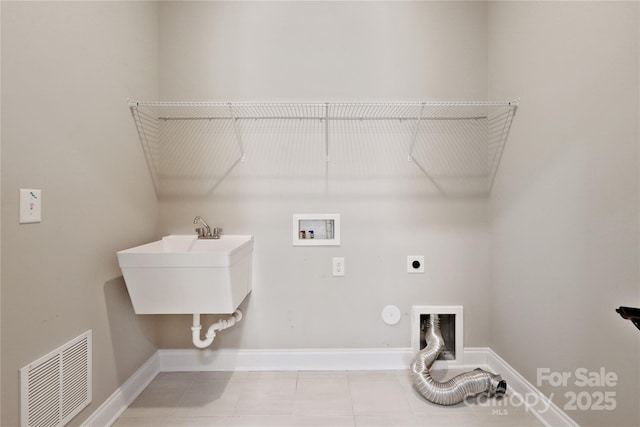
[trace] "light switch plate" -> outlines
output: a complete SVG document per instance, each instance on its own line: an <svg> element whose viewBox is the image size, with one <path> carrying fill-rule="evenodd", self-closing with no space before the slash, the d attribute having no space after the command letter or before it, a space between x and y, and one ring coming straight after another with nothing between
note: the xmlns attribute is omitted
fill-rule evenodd
<svg viewBox="0 0 640 427"><path fill-rule="evenodd" d="M42 198L40 189L20 189L20 214L19 223L23 224L28 223L37 223L41 222L41 214Z"/></svg>

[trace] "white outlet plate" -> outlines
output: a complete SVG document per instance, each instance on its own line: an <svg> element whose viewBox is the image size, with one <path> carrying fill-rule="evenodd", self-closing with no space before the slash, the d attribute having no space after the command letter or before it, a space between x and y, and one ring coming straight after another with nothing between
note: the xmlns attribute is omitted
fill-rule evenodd
<svg viewBox="0 0 640 427"><path fill-rule="evenodd" d="M424 273L424 256L417 256L413 255L415 256L408 256L407 259L407 272L410 273Z"/></svg>
<svg viewBox="0 0 640 427"><path fill-rule="evenodd" d="M42 197L40 189L20 189L20 214L19 223L23 224L28 223L37 223L41 222L41 215Z"/></svg>
<svg viewBox="0 0 640 427"><path fill-rule="evenodd" d="M345 274L345 261L344 257L334 257L333 260L333 276L344 276Z"/></svg>

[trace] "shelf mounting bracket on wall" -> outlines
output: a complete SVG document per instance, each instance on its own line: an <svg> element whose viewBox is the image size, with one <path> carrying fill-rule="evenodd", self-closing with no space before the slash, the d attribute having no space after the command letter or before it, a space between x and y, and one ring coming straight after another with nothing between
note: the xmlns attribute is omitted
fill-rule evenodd
<svg viewBox="0 0 640 427"><path fill-rule="evenodd" d="M232 117L234 130L237 142L240 152L240 160L245 162L245 157L244 146L242 142L242 138L240 130L238 124L238 119L236 115L233 110L233 104L228 102L230 116Z"/></svg>
<svg viewBox="0 0 640 427"><path fill-rule="evenodd" d="M325 147L325 161L329 163L329 103L325 103L324 111L324 127L325 133L324 131Z"/></svg>
<svg viewBox="0 0 640 427"><path fill-rule="evenodd" d="M429 173L425 168L418 160L414 158L412 154L414 150L422 121L424 114L426 103L423 102L420 111L416 124L414 128L410 147L408 157L408 161L413 162L420 170L424 175L438 190L442 194L446 194L446 192Z"/></svg>
<svg viewBox="0 0 640 427"><path fill-rule="evenodd" d="M413 161L413 158L411 154L413 151L417 138L420 127L421 122L424 112L425 107L425 103L423 102L421 106L419 115L414 128L413 131L408 157L408 161Z"/></svg>

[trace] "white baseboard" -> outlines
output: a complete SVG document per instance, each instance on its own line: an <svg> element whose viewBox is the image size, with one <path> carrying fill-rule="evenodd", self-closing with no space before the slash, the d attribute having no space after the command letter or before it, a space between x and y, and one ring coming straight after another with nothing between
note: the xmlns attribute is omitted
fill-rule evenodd
<svg viewBox="0 0 640 427"><path fill-rule="evenodd" d="M120 387L81 424L81 427L102 427L111 426L126 409L150 383L160 371L160 359L157 351Z"/></svg>
<svg viewBox="0 0 640 427"><path fill-rule="evenodd" d="M578 424L526 379L491 349L487 348L488 369L500 374L507 383L508 390L519 396L520 400L518 402L526 405L529 411L540 421L547 426L578 426Z"/></svg>
<svg viewBox="0 0 640 427"><path fill-rule="evenodd" d="M82 424L83 427L94 427L111 426L159 372L216 371L261 371L284 370L397 370L409 369L414 356L412 348L385 348L381 349L293 349L271 350L201 350L195 349L159 350ZM465 348L462 362L437 361L434 369L473 369L481 367L500 374L507 382L509 391L523 397L524 404L529 404L529 410L544 424L548 426L562 425L569 426L577 426L577 424L499 356L489 348Z"/></svg>
<svg viewBox="0 0 640 427"><path fill-rule="evenodd" d="M271 350L200 350L196 349L158 350L161 371L263 371L296 370L397 370L408 369L414 357L413 348L370 348L368 349L293 349ZM488 353L486 348L466 348L461 361L436 361L433 369L463 369L467 367L471 369L481 366L486 366L488 361Z"/></svg>
<svg viewBox="0 0 640 427"><path fill-rule="evenodd" d="M412 360L413 354L410 348L391 348L389 349L293 349L271 350L199 350L195 349L179 350L158 350L162 371L264 371L299 370L388 370L407 369Z"/></svg>

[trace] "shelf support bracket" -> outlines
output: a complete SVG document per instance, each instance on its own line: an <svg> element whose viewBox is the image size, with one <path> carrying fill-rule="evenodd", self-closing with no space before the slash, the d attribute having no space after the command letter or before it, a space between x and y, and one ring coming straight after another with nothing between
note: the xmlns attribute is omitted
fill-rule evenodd
<svg viewBox="0 0 640 427"><path fill-rule="evenodd" d="M412 155L414 147L416 143L417 138L421 122L424 112L425 107L425 103L423 102L422 101L421 106L420 113L417 119L415 128L414 128L410 146L409 150L408 159L409 162L414 161L414 159Z"/></svg>
<svg viewBox="0 0 640 427"><path fill-rule="evenodd" d="M325 103L325 114L324 118L325 122L325 161L329 163L329 103Z"/></svg>
<svg viewBox="0 0 640 427"><path fill-rule="evenodd" d="M510 130L512 122L518 107L518 101L510 103L507 112L505 113L507 117L504 121L500 136L498 141L498 145L489 164L490 170L489 169L488 190L490 192L493 186L496 176L498 166L501 160L504 149Z"/></svg>
<svg viewBox="0 0 640 427"><path fill-rule="evenodd" d="M157 148L158 143L157 139L147 135L146 128L143 124L144 121L138 108L139 103L134 101L129 100L130 110L134 119L145 157L152 180L156 194L160 192L159 171L158 160L154 154L158 149L154 150L151 146L152 142L150 140L154 141Z"/></svg>
<svg viewBox="0 0 640 427"><path fill-rule="evenodd" d="M238 123L238 119L234 112L232 103L228 103L228 106L231 119L232 118L234 130L237 142L240 152L240 161L245 161L245 155L242 138Z"/></svg>
<svg viewBox="0 0 640 427"><path fill-rule="evenodd" d="M442 195L446 195L446 193L440 185L436 181L427 171L417 160L413 155L413 152L417 139L421 122L423 118L426 105L425 102L422 102L420 113L416 122L416 125L414 129L411 143L408 157L408 161L414 163L422 172L425 176L437 189Z"/></svg>
<svg viewBox="0 0 640 427"><path fill-rule="evenodd" d="M325 111L324 112L324 122L325 156L325 194L329 194L329 103L325 103L324 107Z"/></svg>

